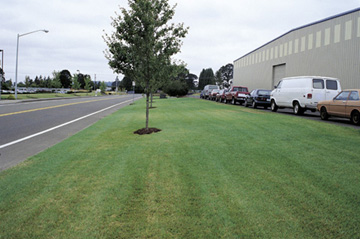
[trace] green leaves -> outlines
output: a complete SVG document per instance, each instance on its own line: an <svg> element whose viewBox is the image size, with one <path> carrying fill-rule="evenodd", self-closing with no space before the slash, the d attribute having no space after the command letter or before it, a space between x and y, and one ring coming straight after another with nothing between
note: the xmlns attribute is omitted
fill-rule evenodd
<svg viewBox="0 0 360 239"><path fill-rule="evenodd" d="M110 36L105 33L104 39L108 47L105 55L109 62L109 65L115 72L123 74L135 80L137 85L141 85L143 87L148 99L150 93L155 91L171 78L172 74L168 74L172 71L173 64L171 57L179 52L182 44L181 39L185 37L188 32L188 28L185 28L183 24L169 24L175 13L175 6L171 7L167 0L128 0L129 10L121 7L121 14L114 18L112 25L116 31ZM146 122L148 122L148 104L147 107L147 118ZM145 124L147 129L148 123Z"/></svg>
<svg viewBox="0 0 360 239"><path fill-rule="evenodd" d="M167 0L129 0L128 2L130 9L121 8L121 14L114 18L112 26L115 28L115 32L110 36L106 34L103 38L107 44L108 48L106 52L106 57L109 61L109 65L115 72L124 74L133 78L139 83L145 86L147 81L156 83L158 77L160 72L171 65L171 57L179 52L182 44L181 38L185 37L188 31L182 23L177 25L168 23L173 17L175 13L175 6L171 8ZM150 83L149 87L154 85ZM150 91L153 89L146 89Z"/></svg>

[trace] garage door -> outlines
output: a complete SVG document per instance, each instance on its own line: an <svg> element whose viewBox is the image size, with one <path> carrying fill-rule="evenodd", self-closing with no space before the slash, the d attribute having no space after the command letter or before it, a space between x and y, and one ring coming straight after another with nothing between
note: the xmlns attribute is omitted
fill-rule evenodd
<svg viewBox="0 0 360 239"><path fill-rule="evenodd" d="M272 83L272 87L276 86L280 80L286 76L286 64L283 64L279 65L273 66L273 74Z"/></svg>

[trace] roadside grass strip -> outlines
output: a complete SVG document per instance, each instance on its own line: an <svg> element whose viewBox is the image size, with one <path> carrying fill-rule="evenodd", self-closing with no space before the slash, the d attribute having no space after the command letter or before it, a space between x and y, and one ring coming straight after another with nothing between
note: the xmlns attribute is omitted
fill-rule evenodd
<svg viewBox="0 0 360 239"><path fill-rule="evenodd" d="M257 110L189 98L156 100L150 112L150 126L162 129L159 133L140 136L132 133L138 129L143 128L145 123L145 101L141 100L116 112L81 132L14 167L0 173L0 238L360 238L360 232L360 130L264 111L260 115Z"/></svg>

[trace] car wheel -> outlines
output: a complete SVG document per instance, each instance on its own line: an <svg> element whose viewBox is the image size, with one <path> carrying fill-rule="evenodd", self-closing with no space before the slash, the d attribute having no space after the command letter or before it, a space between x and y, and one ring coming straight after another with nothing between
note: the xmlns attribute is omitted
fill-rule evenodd
<svg viewBox="0 0 360 239"><path fill-rule="evenodd" d="M272 100L271 103L271 109L274 113L275 112L278 110L278 106L276 104L274 100Z"/></svg>
<svg viewBox="0 0 360 239"><path fill-rule="evenodd" d="M329 116L325 107L321 107L320 112L320 116L322 120L326 120L330 117Z"/></svg>
<svg viewBox="0 0 360 239"><path fill-rule="evenodd" d="M357 125L360 125L360 115L359 111L353 111L351 115L351 122Z"/></svg>
<svg viewBox="0 0 360 239"><path fill-rule="evenodd" d="M295 102L293 109L295 115L301 115L305 112L304 111L298 102Z"/></svg>
<svg viewBox="0 0 360 239"><path fill-rule="evenodd" d="M253 101L252 106L255 110L257 107L257 105L255 101Z"/></svg>
<svg viewBox="0 0 360 239"><path fill-rule="evenodd" d="M236 101L235 98L232 98L232 104L235 105L236 105Z"/></svg>

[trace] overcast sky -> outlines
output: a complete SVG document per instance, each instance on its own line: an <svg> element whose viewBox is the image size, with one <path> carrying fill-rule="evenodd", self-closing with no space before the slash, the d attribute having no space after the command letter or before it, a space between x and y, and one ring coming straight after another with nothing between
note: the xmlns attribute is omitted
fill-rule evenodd
<svg viewBox="0 0 360 239"><path fill-rule="evenodd" d="M15 0L7 1L3 0L1 4L0 23L0 49L4 50L4 68L6 79L15 79L16 47L17 34L22 34L36 30L43 29L49 30L49 33L40 32L20 37L19 56L18 81L24 81L26 75L34 79L36 75L51 76L54 70L59 71L67 69L73 74L78 70L84 74L89 74L93 81L95 73L98 81L114 81L116 76L109 67L103 52L107 47L102 38L104 29L107 33L112 33L111 20L119 10L119 6L127 7L128 0ZM211 68L215 71L225 65L294 28L360 7L360 0L190 0L169 0L171 5L177 4L174 22L183 22L190 27L189 33L184 41L181 53L177 55L176 59L184 60L192 73L199 75L202 69Z"/></svg>

